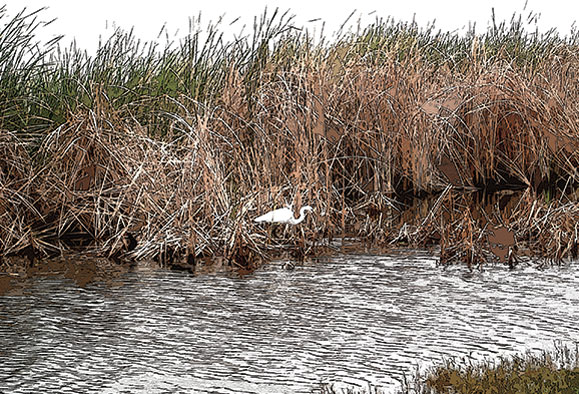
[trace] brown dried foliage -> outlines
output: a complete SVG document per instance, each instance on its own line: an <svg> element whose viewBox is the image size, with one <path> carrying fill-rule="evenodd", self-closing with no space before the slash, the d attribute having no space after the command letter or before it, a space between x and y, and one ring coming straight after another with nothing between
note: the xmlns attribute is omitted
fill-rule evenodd
<svg viewBox="0 0 579 394"><path fill-rule="evenodd" d="M394 55L377 64L358 57L342 57L338 51L325 58L305 57L283 71L264 65L255 93L247 98L242 70L231 67L219 102L208 108L184 95L171 100L173 108L169 141L150 137L147 124L139 124L127 109L114 110L103 96L94 108L70 113L68 122L43 134L35 153L15 135L3 131L0 140L0 253L7 256L31 248L39 255L59 254L78 246L92 248L105 255L140 259L221 256L242 267L257 263L271 247L316 243L332 237L351 235L382 245L402 241L419 247L433 242L441 245L441 262L462 261L474 266L493 259L514 264L511 250L506 255L496 238L508 239L508 251L523 243L535 254L557 260L577 255L577 227L579 211L576 201L579 160L579 88L575 77L579 63L574 52L565 58L546 59L540 69L530 71L502 60L487 63L484 59L463 72L421 61L419 57L401 61ZM280 228L281 235L252 223L253 217L286 203L315 205L316 212L298 228ZM528 188L513 210L494 205L489 212L466 191ZM125 248L128 235L138 241L133 250ZM545 201L546 192L562 197Z"/></svg>

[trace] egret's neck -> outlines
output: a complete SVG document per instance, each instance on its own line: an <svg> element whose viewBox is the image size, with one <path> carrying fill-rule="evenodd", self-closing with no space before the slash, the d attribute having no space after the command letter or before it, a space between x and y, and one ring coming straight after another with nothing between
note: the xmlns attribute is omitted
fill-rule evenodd
<svg viewBox="0 0 579 394"><path fill-rule="evenodd" d="M298 219L296 219L292 217L291 220L291 224L298 224L302 222L305 218L306 207L302 207L300 210L300 215Z"/></svg>

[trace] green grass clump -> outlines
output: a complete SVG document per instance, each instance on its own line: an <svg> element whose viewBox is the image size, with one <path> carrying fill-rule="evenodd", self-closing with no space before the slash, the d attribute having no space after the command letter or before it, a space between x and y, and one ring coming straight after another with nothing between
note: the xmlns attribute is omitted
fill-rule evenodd
<svg viewBox="0 0 579 394"><path fill-rule="evenodd" d="M426 387L435 393L472 393L489 394L493 393L514 394L551 393L572 394L579 393L579 359L577 348L573 349L564 346L560 346L552 351L545 351L539 355L528 353L522 356L516 356L509 358L500 358L498 362L487 362L480 364L459 364L454 361L447 361L445 365L435 369L425 381Z"/></svg>
<svg viewBox="0 0 579 394"><path fill-rule="evenodd" d="M543 351L539 354L528 352L522 355L517 355L510 357L502 357L495 361L488 360L481 363L475 363L471 361L454 359L445 361L443 365L432 368L425 376L418 371L410 380L405 377L401 388L396 390L396 394L575 394L579 393L579 344L568 345L557 342L554 349L549 351ZM347 393L358 394L379 394L385 392L378 387L344 387L336 388L334 384L326 383L321 388L322 393L327 394Z"/></svg>

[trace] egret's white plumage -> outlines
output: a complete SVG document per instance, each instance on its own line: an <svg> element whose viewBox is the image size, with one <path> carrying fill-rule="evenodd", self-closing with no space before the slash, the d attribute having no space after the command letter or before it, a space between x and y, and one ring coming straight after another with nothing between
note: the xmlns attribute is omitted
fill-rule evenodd
<svg viewBox="0 0 579 394"><path fill-rule="evenodd" d="M256 218L254 221L260 223L260 222L275 223L285 223L295 225L301 222L305 219L305 213L314 209L310 206L305 206L301 208L299 218L294 218L294 214L291 207L286 207L274 210Z"/></svg>

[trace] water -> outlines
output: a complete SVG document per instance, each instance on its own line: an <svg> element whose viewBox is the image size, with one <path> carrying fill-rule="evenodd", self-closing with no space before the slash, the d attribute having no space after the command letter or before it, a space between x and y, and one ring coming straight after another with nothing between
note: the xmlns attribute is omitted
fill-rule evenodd
<svg viewBox="0 0 579 394"><path fill-rule="evenodd" d="M463 269L441 270L430 255L415 253L405 256L351 256L323 259L288 271L281 268L281 263L273 264L244 277L228 274L191 275L164 271L133 272L107 283L93 283L81 288L65 277L37 277L0 297L0 393L178 393L306 393L319 391L322 383L341 383L364 388L372 385L387 392L398 386L403 373L414 373L417 364L424 367L450 356L481 358L552 346L554 340L573 341L579 339L579 274L576 265L541 271L530 267L509 271L502 267L473 272Z"/></svg>

